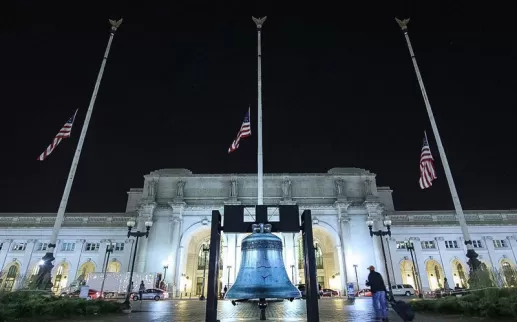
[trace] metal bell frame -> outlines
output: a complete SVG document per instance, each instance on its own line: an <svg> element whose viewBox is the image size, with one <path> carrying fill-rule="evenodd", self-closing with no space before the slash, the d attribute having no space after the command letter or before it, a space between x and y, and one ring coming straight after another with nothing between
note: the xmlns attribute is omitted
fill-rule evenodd
<svg viewBox="0 0 517 322"><path fill-rule="evenodd" d="M212 211L211 232L211 240L210 244L215 246L210 247L209 268L207 288L206 317L205 322L220 322L217 318L218 286L220 245L221 233L223 230L227 233L242 233L253 232L253 227L269 224L268 217L268 208L278 208L280 221L271 223L272 224L271 232L302 232L302 237L304 253L304 269L306 285L306 298L307 322L319 322L318 285L316 275L316 265L311 210L304 210L300 218L298 205L274 205L270 206L262 205L252 206L230 205L224 206L225 222L224 228L222 225L222 216L218 210ZM255 215L255 223L244 222L244 208L252 208L253 206L256 210ZM267 305L266 299L259 299L260 320L266 320L265 312Z"/></svg>

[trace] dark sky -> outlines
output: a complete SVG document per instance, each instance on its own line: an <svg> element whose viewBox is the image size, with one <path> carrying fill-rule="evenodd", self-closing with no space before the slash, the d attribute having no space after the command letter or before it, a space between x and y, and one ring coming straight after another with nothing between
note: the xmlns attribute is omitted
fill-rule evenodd
<svg viewBox="0 0 517 322"><path fill-rule="evenodd" d="M515 149L516 25L510 7L498 7L487 2L431 1L367 4L360 8L349 5L300 5L282 8L263 1L246 6L230 3L168 1L175 4L130 5L115 1L52 4L25 0L15 5L3 3L0 12L0 65L1 104L0 131L4 139L0 191L0 212L56 212L109 35L108 18L125 18L115 38L99 92L67 210L71 212L99 212L124 211L128 188L143 186L143 175L160 168L187 168L196 173L256 173L256 136L246 139L232 156L226 153L239 128L248 105L252 108L252 131L256 134L256 31L250 15L268 15L263 31L264 172L324 172L333 167L360 167L376 173L378 184L394 188L395 207L400 210L452 209L450 193L404 38L393 18L411 16L410 34L464 209L516 209L515 188L517 174ZM420 152L424 129L428 131L439 177L432 188L422 192L418 185ZM76 108L80 108L71 138L63 141L45 162L35 161Z"/></svg>

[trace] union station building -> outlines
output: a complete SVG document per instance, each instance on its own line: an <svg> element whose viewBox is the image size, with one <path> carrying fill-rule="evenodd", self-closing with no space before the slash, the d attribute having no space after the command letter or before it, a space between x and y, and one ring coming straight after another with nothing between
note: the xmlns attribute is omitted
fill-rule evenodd
<svg viewBox="0 0 517 322"><path fill-rule="evenodd" d="M466 250L455 212L450 210L424 211L395 211L391 188L377 186L375 174L360 168L334 168L325 173L290 173L264 174L264 205L297 204L301 211L308 209L312 211L318 283L323 287L343 291L347 283L353 283L362 289L368 274L367 267L373 264L380 273L386 276L380 243L385 245L390 279L393 284L410 284L417 288L410 252L406 248L408 241L414 245L415 271L419 274L424 292L444 287L444 277L451 286L467 287L469 270L466 261ZM153 221L149 237L139 239L134 272L163 273L166 265L165 283L174 297L183 294L201 295L203 285L203 274L206 270L203 248L209 247L211 212L218 209L224 217L224 205L254 205L257 201L257 176L248 174L195 174L185 169L161 169L144 176L143 187L130 189L125 211L118 213L67 213L59 235L52 275L55 293L89 273L103 271L107 244L115 246L108 265L109 272L128 272L132 261L134 238L127 238L127 222L133 218L137 224L135 229L145 230L144 221ZM21 282L37 272L39 263L46 251L56 214L48 213L0 213L0 289L9 291L21 286ZM502 286L515 284L513 274L503 274L515 270L517 241L517 211L503 210L465 211L473 243L480 260L488 268L503 272L498 282ZM241 258L240 244L246 234L227 234L223 232L220 262L220 289L235 282ZM301 237L298 233L277 233L283 242L283 257L287 273L295 285L304 283ZM383 229L385 215L391 219L392 237L370 237L367 220L374 220L374 230ZM277 210L270 209L272 218L279 215ZM254 216L252 207L247 215Z"/></svg>

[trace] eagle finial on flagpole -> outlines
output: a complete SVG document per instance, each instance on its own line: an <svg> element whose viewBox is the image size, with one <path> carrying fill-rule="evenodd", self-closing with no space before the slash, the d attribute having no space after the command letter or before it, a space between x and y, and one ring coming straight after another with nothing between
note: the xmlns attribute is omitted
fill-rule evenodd
<svg viewBox="0 0 517 322"><path fill-rule="evenodd" d="M259 18L252 17L252 19L256 24L258 29L262 29L261 28L267 17L268 16L263 16L265 17Z"/></svg>
<svg viewBox="0 0 517 322"><path fill-rule="evenodd" d="M116 20L109 19L109 21L112 27L112 31L116 31L120 26L123 21L123 18L119 19L118 21Z"/></svg>
<svg viewBox="0 0 517 322"><path fill-rule="evenodd" d="M402 20L401 20L397 18L395 18L396 21L399 25L402 31L403 29L403 31L407 30L407 26L410 20L409 18Z"/></svg>

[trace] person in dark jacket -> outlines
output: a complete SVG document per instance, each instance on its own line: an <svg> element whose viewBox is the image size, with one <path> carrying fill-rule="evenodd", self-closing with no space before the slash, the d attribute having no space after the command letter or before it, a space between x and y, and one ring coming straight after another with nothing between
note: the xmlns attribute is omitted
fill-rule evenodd
<svg viewBox="0 0 517 322"><path fill-rule="evenodd" d="M382 275L375 271L375 266L371 266L368 268L370 272L368 276L368 280L366 281L366 285L370 287L372 295L373 305L376 314L376 318L382 321L388 321L388 313L386 303L386 287Z"/></svg>

